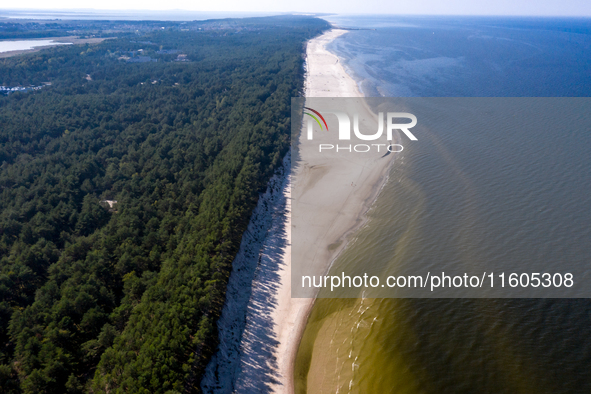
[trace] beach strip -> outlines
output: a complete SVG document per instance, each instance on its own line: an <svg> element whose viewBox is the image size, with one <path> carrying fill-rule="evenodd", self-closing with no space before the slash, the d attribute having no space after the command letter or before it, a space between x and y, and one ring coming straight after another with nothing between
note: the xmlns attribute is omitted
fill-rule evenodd
<svg viewBox="0 0 591 394"><path fill-rule="evenodd" d="M367 157L357 156L346 163L335 164L325 158L307 154L311 149L300 149L300 170L290 174L287 168L282 182L276 183L281 186L281 198L276 198L271 190L262 198L249 226L249 234L245 234L239 255L233 264L236 277L231 278L224 312L218 324L221 338L219 351L208 367L202 387L207 393L244 392L270 392L290 394L294 392L294 366L301 338L314 303L315 298L292 298L292 257L311 263L318 273L325 274L331 263L347 244L348 236L362 225L365 213L377 195L389 167L390 159L374 159L368 162ZM333 29L308 42L306 56L305 98L335 97L362 98L356 83L347 73L338 57L328 51L326 45L348 31L339 29ZM297 212L298 223L314 222L318 224L309 234L313 240L306 249L316 252L313 258L297 254L302 248L292 249L290 241L293 228L292 213ZM326 176L330 193L326 192L326 187L306 186L304 196L296 183L290 185L293 176L298 184L308 185L320 176ZM368 118L374 115L368 110L360 115ZM300 138L300 148L309 143ZM340 246L328 248L337 242ZM322 167L321 175L316 171Z"/></svg>
<svg viewBox="0 0 591 394"><path fill-rule="evenodd" d="M289 394L294 393L294 365L299 345L309 314L314 303L314 299L308 298L291 298L291 245L289 243L284 254L285 261L280 272L280 284L277 296L277 305L272 317L274 324L274 328L278 342L276 357L278 371L278 383L273 386L274 392ZM306 52L306 64L305 97L362 97L356 83L346 72L338 57L328 51L326 45L341 35L346 34L346 30L332 29L322 35L309 41ZM285 230L291 240L291 205L289 204L288 217Z"/></svg>
<svg viewBox="0 0 591 394"><path fill-rule="evenodd" d="M276 356L278 383L273 386L274 392L290 394L294 392L294 367L299 345L310 313L314 304L314 298L292 298L291 285L291 257L304 261L318 274L325 274L334 260L346 245L349 236L363 225L365 214L375 199L387 175L391 160L375 158L369 161L365 156L358 156L338 165L315 154L307 155L316 149L300 149L301 159L293 181L305 187L292 187L291 206L295 211L288 210L291 219L292 212L298 212L298 223L315 222L315 227L306 230L311 241L309 247L292 249L291 244L286 247L285 256L275 310L272 317L278 342ZM308 42L306 54L305 98L329 97L358 98L362 97L355 80L347 73L338 57L326 49L327 44L348 31L339 29L333 29ZM309 142L301 137L300 148L305 147ZM361 116L375 116L366 108L367 113ZM308 250L310 255L296 254ZM324 182L315 182L320 177ZM290 219L285 226L292 225ZM335 248L328 245L341 245ZM286 233L292 230L286 227Z"/></svg>

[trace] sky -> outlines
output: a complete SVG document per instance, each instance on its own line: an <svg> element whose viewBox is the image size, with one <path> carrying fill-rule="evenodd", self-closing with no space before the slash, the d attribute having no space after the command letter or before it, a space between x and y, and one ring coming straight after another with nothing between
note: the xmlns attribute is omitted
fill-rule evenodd
<svg viewBox="0 0 591 394"><path fill-rule="evenodd" d="M22 0L0 5L0 9L86 9L115 10L183 10L209 12L213 11L256 12L287 12L357 14L415 14L438 15L521 15L544 16L591 16L591 0L326 0L322 1L314 0L247 0L164 0L88 0L84 2L77 0Z"/></svg>

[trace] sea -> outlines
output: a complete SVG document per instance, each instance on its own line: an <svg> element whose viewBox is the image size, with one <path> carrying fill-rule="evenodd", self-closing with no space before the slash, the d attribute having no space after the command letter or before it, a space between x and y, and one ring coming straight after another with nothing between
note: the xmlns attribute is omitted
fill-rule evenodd
<svg viewBox="0 0 591 394"><path fill-rule="evenodd" d="M583 299L513 298L449 299L365 298L362 292L356 299L319 298L312 311L296 359L296 393L591 393L591 300ZM434 146L409 149L397 156L388 180L367 216L366 237L358 237L333 264L332 271L338 273L360 258L367 258L367 250L389 250L394 264L397 254L430 261L433 267L448 255L457 255L467 264L481 262L482 257L499 255L514 259L516 272L525 268L520 261L547 263L556 269L574 267L585 270L591 261L591 129L554 129L541 127L508 136L495 127L466 137L449 128L426 140ZM383 16L326 16L333 25L351 30L333 41L327 48L339 57L366 97L422 97L585 98L591 94L591 18Z"/></svg>

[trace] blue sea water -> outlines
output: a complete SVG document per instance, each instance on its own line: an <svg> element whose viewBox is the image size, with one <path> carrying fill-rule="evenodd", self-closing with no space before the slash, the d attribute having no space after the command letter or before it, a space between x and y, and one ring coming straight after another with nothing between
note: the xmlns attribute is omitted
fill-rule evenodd
<svg viewBox="0 0 591 394"><path fill-rule="evenodd" d="M545 97L588 96L591 92L591 18L509 18L487 17L386 17L382 16L340 17L328 17L330 22L340 27L369 30L353 30L334 41L328 48L340 56L359 83L365 96L478 97Z"/></svg>
<svg viewBox="0 0 591 394"><path fill-rule="evenodd" d="M353 370L352 377L337 387L347 392L468 393L591 393L591 301L587 299L484 299L474 300L380 299L360 301L364 309L349 300L321 299L316 302L302 344L322 349L316 338L330 338L340 344L339 332L347 334L348 348L332 355L325 350L323 362L337 375ZM590 244L591 210L591 130L546 130L542 128L509 136L493 129L460 140L453 130L434 131L432 138L419 138L421 143L439 142L431 147L414 145L397 158L389 180L372 211L391 219L390 230L398 223L400 228L372 241L378 247L380 242L390 242L395 257L402 240L414 257L429 258L435 267L444 254L457 252L477 262L483 249L496 253L514 252L503 245L510 245L526 259L550 259L562 266L591 264ZM333 41L327 48L337 54L366 96L405 97L589 97L591 93L591 19L561 18L330 16L330 23L353 30ZM308 367L319 363L302 356L297 361L298 388L314 392L306 376L319 372ZM334 263L334 273L347 267L346 257L362 246L359 240ZM562 240L577 238L576 247L561 251ZM372 328L355 337L352 333L365 325ZM450 242L433 245L440 234ZM335 325L330 316L348 316ZM460 219L468 206L470 221ZM339 380L326 374L322 381ZM461 184L470 184L469 193L461 188ZM370 213L367 228L375 225ZM336 327L331 335L324 327Z"/></svg>

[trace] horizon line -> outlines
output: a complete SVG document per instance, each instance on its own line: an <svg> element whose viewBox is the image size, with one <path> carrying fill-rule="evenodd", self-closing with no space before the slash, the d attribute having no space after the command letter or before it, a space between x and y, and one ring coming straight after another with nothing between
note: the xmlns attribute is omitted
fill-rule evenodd
<svg viewBox="0 0 591 394"><path fill-rule="evenodd" d="M256 14L265 14L269 16L280 15L311 15L320 17L325 16L335 16L339 15L346 16L353 16L357 15L370 16L422 16L427 17L438 16L461 17L519 17L568 18L591 19L591 13L583 15L579 14L503 14L496 13L486 14L477 14L473 13L469 14L449 13L432 14L426 13L386 13L364 12L323 12L301 11L269 11L217 10L194 10L178 8L162 9L153 9L131 8L122 9L100 8L7 8L1 7L0 12L30 12L34 11L41 12L66 12L70 13L91 12L109 12L113 13L134 12L173 12L210 13L216 13L220 14L227 13Z"/></svg>

